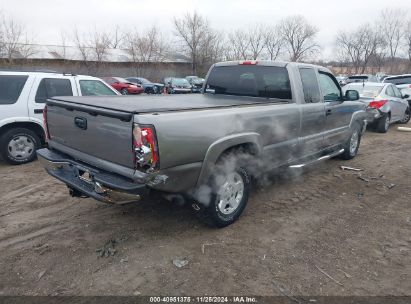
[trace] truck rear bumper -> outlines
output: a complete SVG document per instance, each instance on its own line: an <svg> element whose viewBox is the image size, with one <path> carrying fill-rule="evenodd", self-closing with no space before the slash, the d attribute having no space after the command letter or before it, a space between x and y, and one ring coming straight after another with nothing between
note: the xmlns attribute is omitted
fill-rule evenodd
<svg viewBox="0 0 411 304"><path fill-rule="evenodd" d="M95 199L106 203L123 204L138 201L144 196L148 194L149 190L145 184L139 184L121 176L92 167L78 162L66 155L46 148L37 151L38 158L49 174L63 182L72 190L77 191L82 194Z"/></svg>

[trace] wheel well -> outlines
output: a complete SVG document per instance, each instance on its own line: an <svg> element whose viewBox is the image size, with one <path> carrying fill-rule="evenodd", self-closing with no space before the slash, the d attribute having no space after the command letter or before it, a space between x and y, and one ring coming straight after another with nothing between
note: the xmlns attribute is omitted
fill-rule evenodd
<svg viewBox="0 0 411 304"><path fill-rule="evenodd" d="M255 143L247 142L249 143L244 143L233 146L228 148L222 152L218 159L219 159L224 156L233 152L233 151L237 152L241 152L247 154L253 155L257 155L259 150Z"/></svg>
<svg viewBox="0 0 411 304"><path fill-rule="evenodd" d="M43 146L46 143L45 138L45 134L43 129L42 126L32 122L13 122L15 123L10 123L1 127L0 128L0 136L6 132L12 129L17 128L25 128L31 130L36 133L36 134L40 139Z"/></svg>

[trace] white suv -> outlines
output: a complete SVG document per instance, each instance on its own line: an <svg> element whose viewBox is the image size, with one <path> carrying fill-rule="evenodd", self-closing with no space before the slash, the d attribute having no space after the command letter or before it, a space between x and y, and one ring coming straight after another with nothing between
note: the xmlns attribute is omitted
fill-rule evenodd
<svg viewBox="0 0 411 304"><path fill-rule="evenodd" d="M119 93L99 78L78 75L44 72L26 72L0 71L0 156L6 161L12 164L20 164L29 162L35 159L36 155L35 151L47 142L44 134L42 113L47 98L55 96L78 96L101 95L119 95Z"/></svg>

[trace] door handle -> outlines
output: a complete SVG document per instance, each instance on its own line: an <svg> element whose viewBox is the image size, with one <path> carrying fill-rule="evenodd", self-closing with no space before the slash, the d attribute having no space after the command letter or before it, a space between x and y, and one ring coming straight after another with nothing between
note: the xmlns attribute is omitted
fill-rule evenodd
<svg viewBox="0 0 411 304"><path fill-rule="evenodd" d="M34 114L42 114L43 113L43 109L34 109Z"/></svg>
<svg viewBox="0 0 411 304"><path fill-rule="evenodd" d="M328 116L332 114L332 110L331 109L327 109L326 112L326 116Z"/></svg>

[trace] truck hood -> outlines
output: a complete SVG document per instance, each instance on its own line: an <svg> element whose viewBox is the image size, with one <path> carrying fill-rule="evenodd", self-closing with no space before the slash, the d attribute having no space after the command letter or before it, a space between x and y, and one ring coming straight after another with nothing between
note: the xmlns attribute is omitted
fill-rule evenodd
<svg viewBox="0 0 411 304"><path fill-rule="evenodd" d="M54 101L89 106L135 114L142 113L163 112L214 108L229 107L241 105L262 104L269 102L274 102L277 100L254 97L232 96L225 95L198 94L188 94L190 95L148 96L92 96L74 97L70 96L66 97L55 97L48 100L48 104L53 104Z"/></svg>

